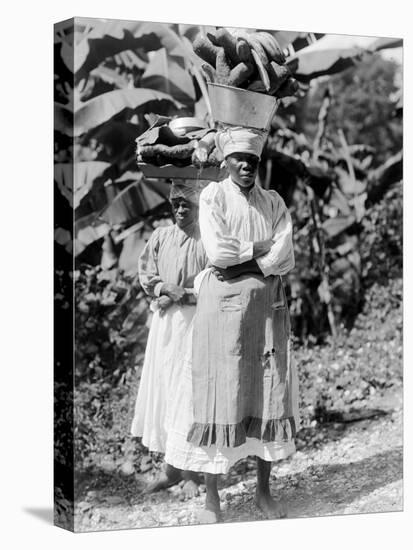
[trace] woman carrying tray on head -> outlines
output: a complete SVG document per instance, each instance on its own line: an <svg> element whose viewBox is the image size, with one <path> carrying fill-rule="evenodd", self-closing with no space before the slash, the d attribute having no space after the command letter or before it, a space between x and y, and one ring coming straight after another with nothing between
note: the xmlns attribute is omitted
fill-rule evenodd
<svg viewBox="0 0 413 550"><path fill-rule="evenodd" d="M283 504L272 499L269 487L271 462L288 457L295 451L294 438L299 421L297 374L290 360L289 336L290 326L287 302L281 277L294 267L291 217L281 197L274 191L267 191L255 184L259 160L266 136L263 132L232 127L218 132L216 142L224 157L230 176L222 182L212 182L201 192L199 220L201 236L209 261L214 267L203 272L197 278L199 293L193 332L192 373L194 420L187 440L198 449L182 465L188 469L206 472L207 497L203 521L218 522L220 511L216 474L225 473L238 460L251 455L257 456L257 476L256 503L267 517L283 517L286 513Z"/></svg>
<svg viewBox="0 0 413 550"><path fill-rule="evenodd" d="M131 430L132 435L142 437L142 443L151 451L164 453L169 451L169 434L179 410L180 403L175 401L175 397L182 384L182 364L179 360L180 353L191 339L192 331L191 323L195 312L195 298L193 292L194 277L207 266L207 258L200 237L198 222L198 210L199 190L196 184L171 185L170 199L176 223L170 226L156 228L140 256L138 270L140 283L147 294L153 298L152 307L154 313L148 338L144 362ZM168 487L182 479L182 472L166 461L166 466L161 477L147 488L145 492L151 492ZM186 490L188 497L195 489L188 473L184 471L184 477L187 481ZM186 425L191 422L191 417L184 419ZM185 442L186 448L191 446Z"/></svg>

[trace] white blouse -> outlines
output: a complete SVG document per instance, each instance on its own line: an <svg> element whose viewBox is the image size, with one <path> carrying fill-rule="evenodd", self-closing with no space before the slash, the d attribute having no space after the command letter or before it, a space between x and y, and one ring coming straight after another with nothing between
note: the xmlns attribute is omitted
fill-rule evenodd
<svg viewBox="0 0 413 550"><path fill-rule="evenodd" d="M274 191L268 191L255 184L249 192L248 198L242 193L237 185L229 177L221 182L211 182L202 192L200 196L199 222L202 241L210 262L218 267L223 268L243 263L253 258L253 242L272 238L274 243L268 253L255 259L265 278L271 275L284 275L294 267L294 257L292 235L292 223L290 214L282 198Z"/></svg>

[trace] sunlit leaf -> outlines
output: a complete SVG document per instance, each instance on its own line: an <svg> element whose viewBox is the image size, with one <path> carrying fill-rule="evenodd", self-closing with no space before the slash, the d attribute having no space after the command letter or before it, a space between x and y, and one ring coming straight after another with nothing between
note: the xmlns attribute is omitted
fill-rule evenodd
<svg viewBox="0 0 413 550"><path fill-rule="evenodd" d="M101 213L100 218L112 225L127 223L134 221L155 208L166 202L167 198L161 190L146 180L140 178L140 181L136 181L132 183L117 195L108 207Z"/></svg>
<svg viewBox="0 0 413 550"><path fill-rule="evenodd" d="M369 46L369 50L373 51L377 51L390 48L394 48L403 47L403 39L399 38L391 38L381 37L383 38L379 38Z"/></svg>
<svg viewBox="0 0 413 550"><path fill-rule="evenodd" d="M180 102L186 104L193 104L195 97L195 91L192 77L188 71L183 66L168 55L165 48L153 53L141 80L142 87L155 89L170 95Z"/></svg>
<svg viewBox="0 0 413 550"><path fill-rule="evenodd" d="M366 51L359 48L349 48L345 49L341 48L339 49L330 49L310 51L305 50L290 58L287 62L290 67L293 71L296 78L304 82L308 82L313 79L322 76L331 75L342 71L353 66L362 59L363 55L366 55Z"/></svg>
<svg viewBox="0 0 413 550"><path fill-rule="evenodd" d="M112 20L85 18L76 18L68 21L66 25L55 26L55 54L59 55L69 70L76 73L76 80L81 79L108 57L116 55L127 50L135 50L142 47L147 51L152 51L165 47L172 56L184 56L179 37L167 24L133 21Z"/></svg>
<svg viewBox="0 0 413 550"><path fill-rule="evenodd" d="M75 107L74 124L72 127L73 116L70 110L66 106L59 104L55 104L55 129L69 136L78 136L106 122L116 115L126 109L135 110L143 105L152 101L167 101L173 104L177 108L184 107L169 95L155 90L138 88L111 91L98 96L84 103L80 103Z"/></svg>

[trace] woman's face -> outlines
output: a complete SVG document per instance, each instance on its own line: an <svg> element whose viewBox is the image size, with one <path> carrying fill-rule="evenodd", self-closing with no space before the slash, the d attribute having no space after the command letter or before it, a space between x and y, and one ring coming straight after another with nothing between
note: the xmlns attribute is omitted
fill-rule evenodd
<svg viewBox="0 0 413 550"><path fill-rule="evenodd" d="M259 158L253 154L243 153L234 153L227 156L225 160L231 178L235 183L241 187L246 188L250 187L254 184L258 169Z"/></svg>
<svg viewBox="0 0 413 550"><path fill-rule="evenodd" d="M180 228L184 228L188 226L197 221L198 217L198 207L194 204L186 199L182 197L178 197L171 200L171 204L176 223Z"/></svg>

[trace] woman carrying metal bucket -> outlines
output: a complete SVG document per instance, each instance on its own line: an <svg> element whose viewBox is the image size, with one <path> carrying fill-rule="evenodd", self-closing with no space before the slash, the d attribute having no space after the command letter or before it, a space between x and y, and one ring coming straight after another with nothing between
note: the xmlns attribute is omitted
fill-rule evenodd
<svg viewBox="0 0 413 550"><path fill-rule="evenodd" d="M250 455L257 456L257 474L256 503L267 517L285 517L285 506L271 497L269 485L271 462L288 457L295 451L294 439L299 420L297 374L291 362L289 342L290 326L287 302L281 278L294 267L291 217L281 197L275 191L267 191L255 184L259 160L266 138L266 132L239 127L231 127L217 132L216 143L224 157L230 176L222 182L212 182L201 192L199 219L201 236L209 261L215 267L204 270L195 281L198 291L197 312L194 319L192 360L193 420L187 440L200 451L193 453L184 468L206 472L206 503L201 522L217 522L220 516L217 474L226 473L235 462Z"/></svg>

